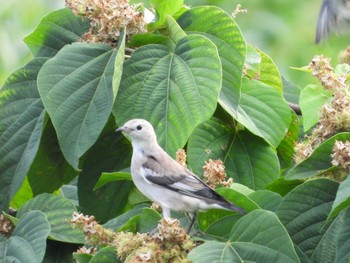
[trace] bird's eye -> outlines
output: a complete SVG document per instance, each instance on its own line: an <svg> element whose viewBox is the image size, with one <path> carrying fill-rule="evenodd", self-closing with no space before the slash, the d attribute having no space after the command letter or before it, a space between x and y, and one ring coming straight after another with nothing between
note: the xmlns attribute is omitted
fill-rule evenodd
<svg viewBox="0 0 350 263"><path fill-rule="evenodd" d="M142 126L140 125L139 125L135 128L138 130L142 130Z"/></svg>

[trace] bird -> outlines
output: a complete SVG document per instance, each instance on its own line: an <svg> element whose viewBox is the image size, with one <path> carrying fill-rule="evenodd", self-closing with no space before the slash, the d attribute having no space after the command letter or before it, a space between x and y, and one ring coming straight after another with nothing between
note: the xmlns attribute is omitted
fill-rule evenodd
<svg viewBox="0 0 350 263"><path fill-rule="evenodd" d="M234 211L242 214L246 214L245 210L230 202L214 190L187 168L177 162L159 146L154 128L151 123L143 119L131 119L115 131L121 132L127 137L131 139L133 150L130 169L132 180L141 193L151 200L157 202L162 209L162 215L164 219L171 218L171 211L188 212L190 219L190 224L186 232L190 231L195 221L197 211L205 211L211 209L221 209Z"/></svg>
<svg viewBox="0 0 350 263"><path fill-rule="evenodd" d="M349 33L350 25L350 0L323 0L323 4L322 4L318 20L316 34L316 38L315 40L316 44L320 42L327 37L333 32L331 31L336 31L339 33Z"/></svg>

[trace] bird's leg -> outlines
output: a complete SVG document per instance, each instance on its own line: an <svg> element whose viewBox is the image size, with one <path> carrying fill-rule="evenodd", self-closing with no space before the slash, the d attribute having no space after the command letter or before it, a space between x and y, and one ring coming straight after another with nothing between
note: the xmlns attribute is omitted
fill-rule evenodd
<svg viewBox="0 0 350 263"><path fill-rule="evenodd" d="M163 219L169 219L171 217L171 213L169 208L165 207L162 207L162 211ZM149 235L152 236L155 234L157 234L159 231L158 226L150 232Z"/></svg>
<svg viewBox="0 0 350 263"><path fill-rule="evenodd" d="M190 223L187 229L186 230L187 234L189 234L194 223L196 219L196 213L189 213L190 221Z"/></svg>

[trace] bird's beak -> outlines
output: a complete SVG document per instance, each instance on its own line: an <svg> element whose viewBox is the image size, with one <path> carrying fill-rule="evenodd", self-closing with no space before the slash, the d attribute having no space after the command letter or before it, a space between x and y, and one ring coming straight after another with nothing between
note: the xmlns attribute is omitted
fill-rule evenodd
<svg viewBox="0 0 350 263"><path fill-rule="evenodd" d="M115 132L121 132L125 131L126 127L125 126L121 126L123 127L119 127L118 130L117 128Z"/></svg>

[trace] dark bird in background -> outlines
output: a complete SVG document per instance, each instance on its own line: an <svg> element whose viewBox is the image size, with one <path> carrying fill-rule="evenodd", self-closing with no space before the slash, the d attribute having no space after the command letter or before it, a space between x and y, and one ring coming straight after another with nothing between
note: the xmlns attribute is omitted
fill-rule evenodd
<svg viewBox="0 0 350 263"><path fill-rule="evenodd" d="M343 34L350 33L350 0L323 0L323 3L320 12L317 25L316 36L315 42L318 43L330 36L334 32L338 34Z"/></svg>

